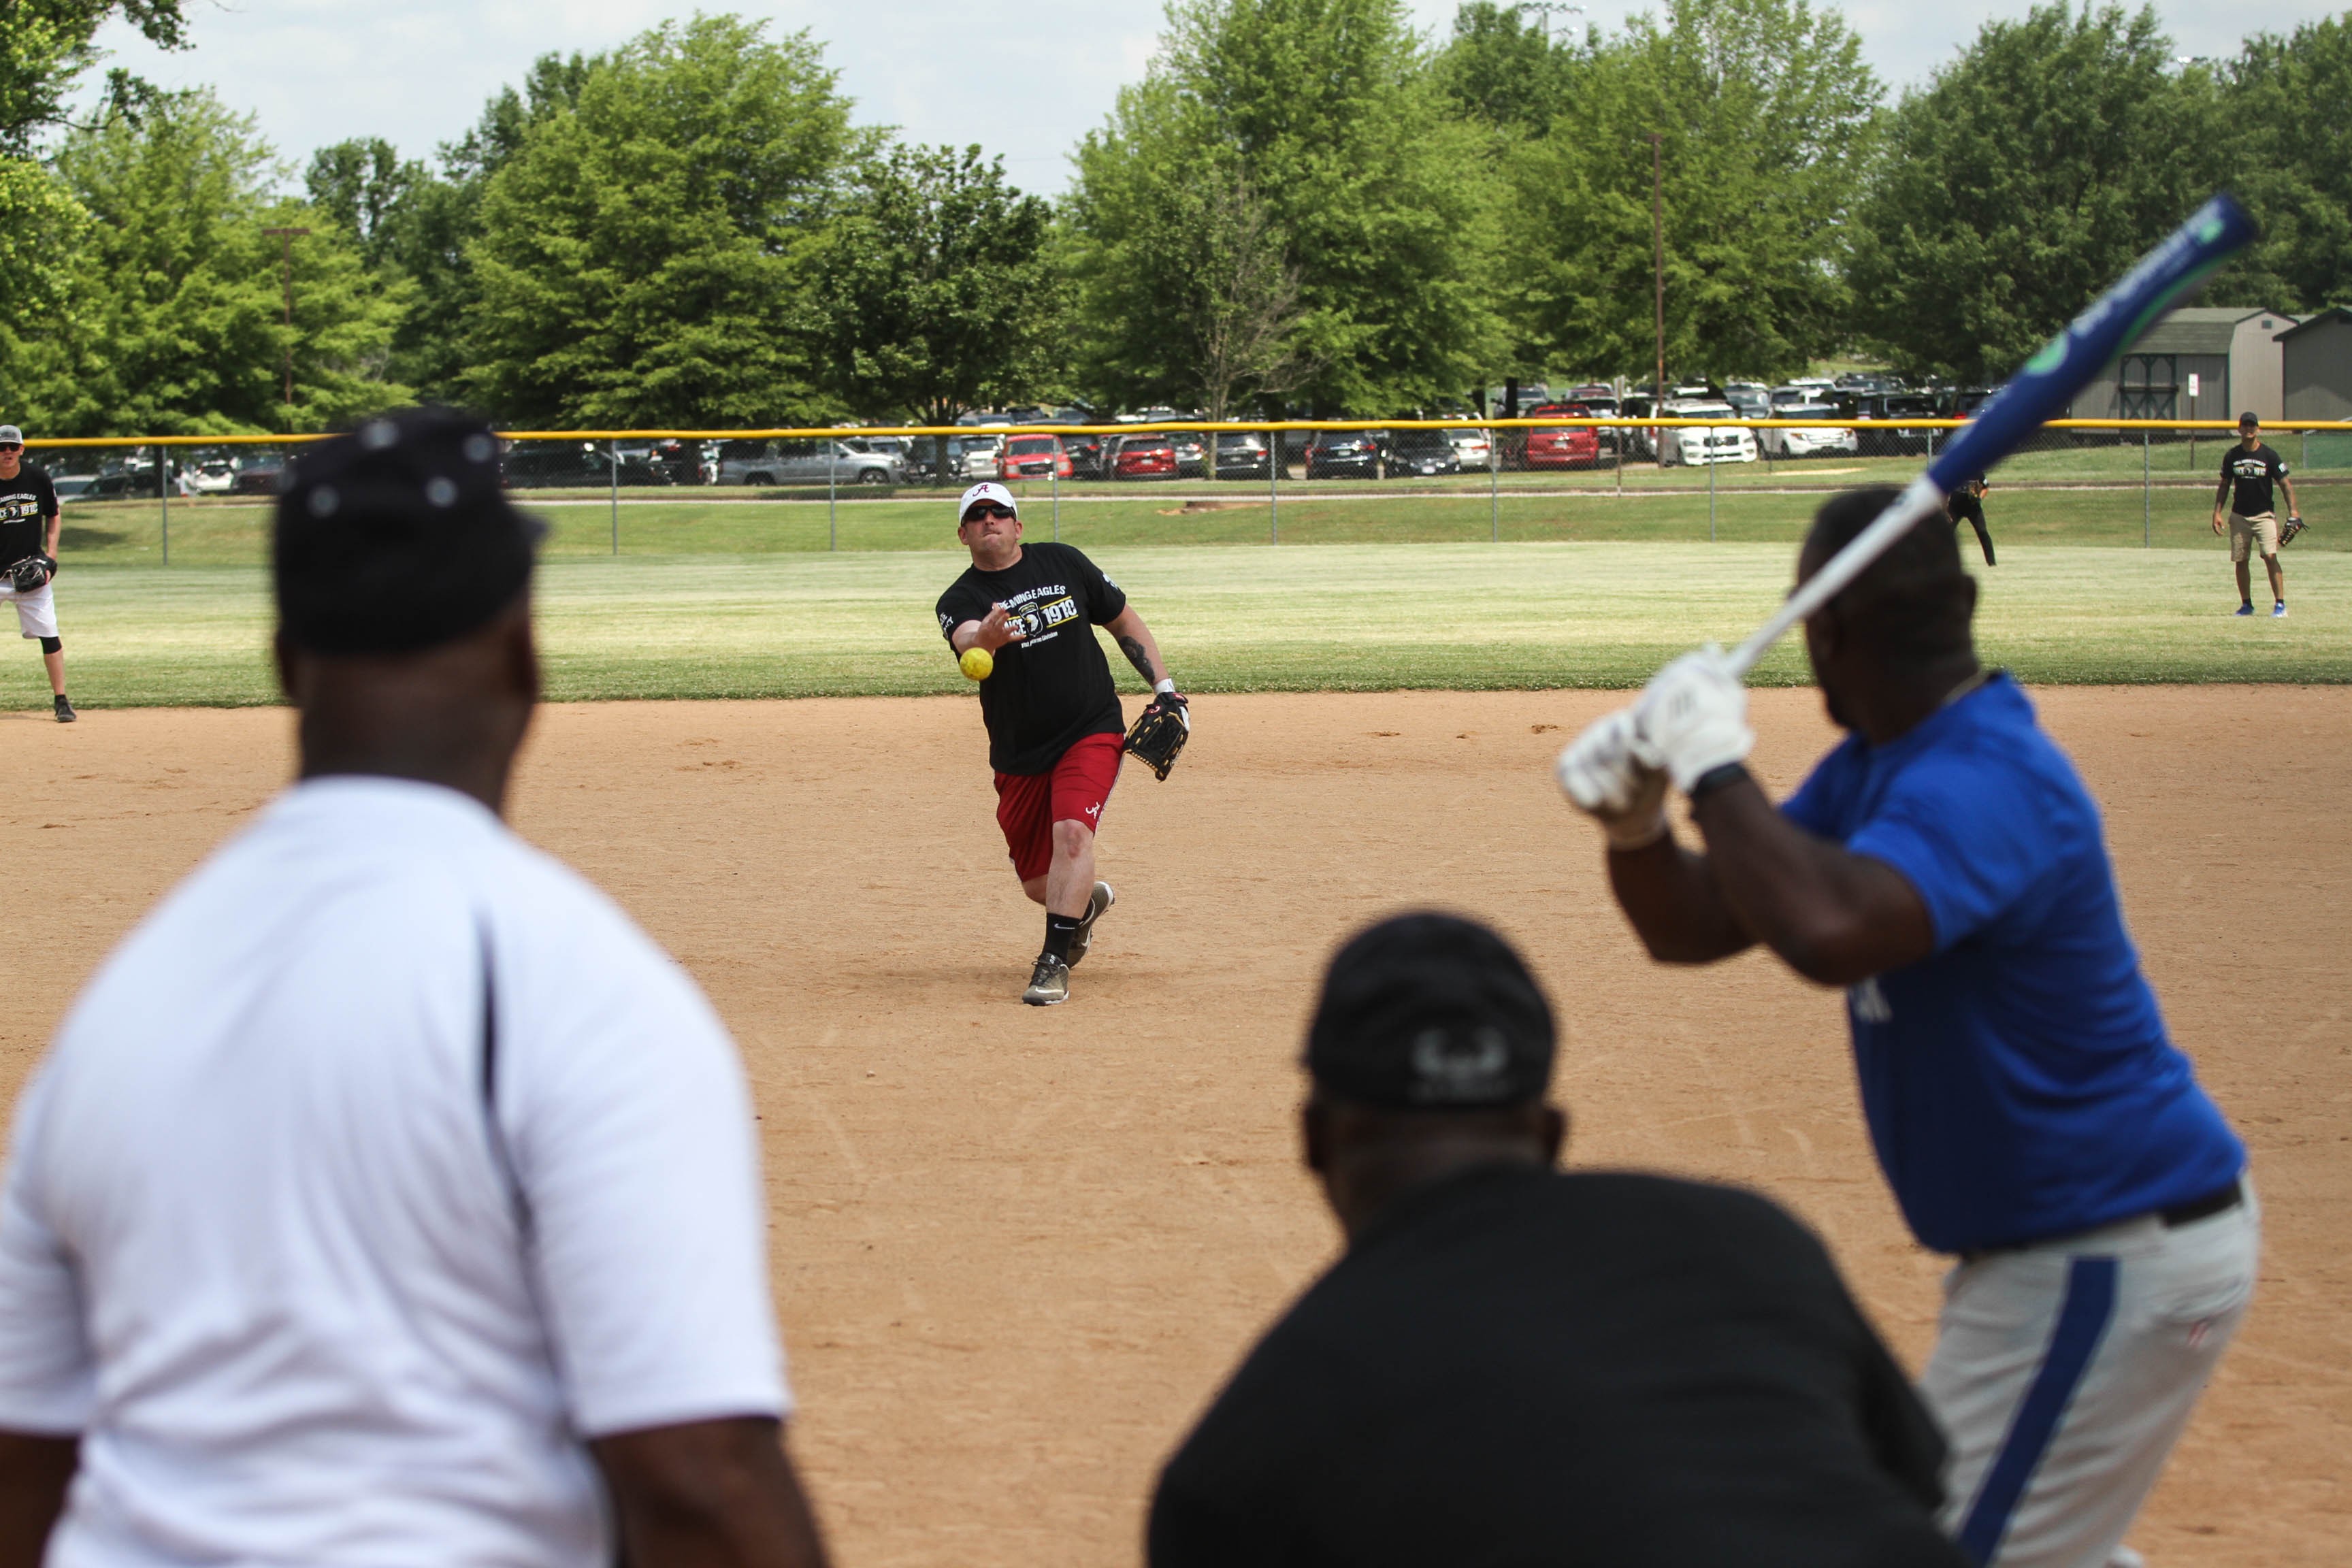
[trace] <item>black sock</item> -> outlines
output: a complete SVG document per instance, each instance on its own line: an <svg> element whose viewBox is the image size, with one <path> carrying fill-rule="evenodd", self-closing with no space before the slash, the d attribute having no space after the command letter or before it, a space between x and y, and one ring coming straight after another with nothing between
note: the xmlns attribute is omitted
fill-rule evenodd
<svg viewBox="0 0 2352 1568"><path fill-rule="evenodd" d="M1046 932L1043 954L1064 963L1068 962L1070 947L1081 922L1081 917L1064 916L1048 912L1046 916Z"/></svg>

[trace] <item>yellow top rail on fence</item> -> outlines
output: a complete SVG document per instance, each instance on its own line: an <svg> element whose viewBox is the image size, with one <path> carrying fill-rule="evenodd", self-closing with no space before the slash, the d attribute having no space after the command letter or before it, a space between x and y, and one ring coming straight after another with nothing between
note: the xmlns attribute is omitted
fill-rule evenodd
<svg viewBox="0 0 2352 1568"><path fill-rule="evenodd" d="M1733 426L1753 428L1960 429L1969 419L1925 416L1888 418L1826 417L1750 419L1735 417L1642 416L1554 416L1507 418L1171 421L1084 425L1038 424L966 426L893 425L708 429L677 428L538 430L499 430L500 438L520 441L751 440L825 438L1060 435L1118 436L1179 433L1235 433L1394 429L1717 428ZM304 444L327 438L328 432L265 434L26 438L26 447L64 449L134 447L204 447ZM2235 420L2064 418L2044 422L2048 430L2235 432ZM2263 425L2264 432L2352 432L2352 420L2283 420Z"/></svg>

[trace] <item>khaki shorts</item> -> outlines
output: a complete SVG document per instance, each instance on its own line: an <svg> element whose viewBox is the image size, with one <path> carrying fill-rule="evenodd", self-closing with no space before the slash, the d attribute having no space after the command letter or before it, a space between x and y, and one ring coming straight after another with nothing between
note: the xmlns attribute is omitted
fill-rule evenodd
<svg viewBox="0 0 2352 1568"><path fill-rule="evenodd" d="M2231 511L2229 520L2231 559L2235 563L2248 561L2250 546L2255 546L2265 560L2273 557L2278 553L2278 522L2274 512L2248 516Z"/></svg>

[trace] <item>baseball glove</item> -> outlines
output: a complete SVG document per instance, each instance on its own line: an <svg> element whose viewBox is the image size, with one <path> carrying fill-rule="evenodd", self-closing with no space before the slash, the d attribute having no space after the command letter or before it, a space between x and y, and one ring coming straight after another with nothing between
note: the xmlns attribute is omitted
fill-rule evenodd
<svg viewBox="0 0 2352 1568"><path fill-rule="evenodd" d="M57 563L45 555L37 553L17 562L6 570L15 593L32 594L47 584L55 574Z"/></svg>
<svg viewBox="0 0 2352 1568"><path fill-rule="evenodd" d="M1185 698L1173 692L1156 695L1128 731L1123 749L1150 767L1158 780L1165 781L1189 738L1189 717Z"/></svg>
<svg viewBox="0 0 2352 1568"><path fill-rule="evenodd" d="M2293 541L2307 526L2300 516L2291 516L2280 533L2279 544L2282 549Z"/></svg>

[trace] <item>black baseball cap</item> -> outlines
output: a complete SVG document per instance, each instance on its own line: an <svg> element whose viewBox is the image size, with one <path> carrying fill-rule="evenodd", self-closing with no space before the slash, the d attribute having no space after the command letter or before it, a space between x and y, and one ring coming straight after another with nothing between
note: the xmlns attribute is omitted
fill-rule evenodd
<svg viewBox="0 0 2352 1568"><path fill-rule="evenodd" d="M1515 950L1490 928L1457 916L1425 911L1401 915L1374 925L1344 944L1330 963L1308 1033L1304 1064L1320 1092L1337 1100L1397 1110L1432 1110L1508 1108L1540 1101L1549 1085L1555 1052L1555 1026L1547 1000Z"/></svg>
<svg viewBox="0 0 2352 1568"><path fill-rule="evenodd" d="M273 566L280 626L295 644L324 653L377 654L412 652L450 641L489 622L528 586L544 525L512 508L501 486L497 437L486 423L446 409L419 407L386 414L302 450L281 469L273 539Z"/></svg>
<svg viewBox="0 0 2352 1568"><path fill-rule="evenodd" d="M2238 423L2240 428L2259 428L2260 419L2255 412L2249 410L2241 414Z"/></svg>

